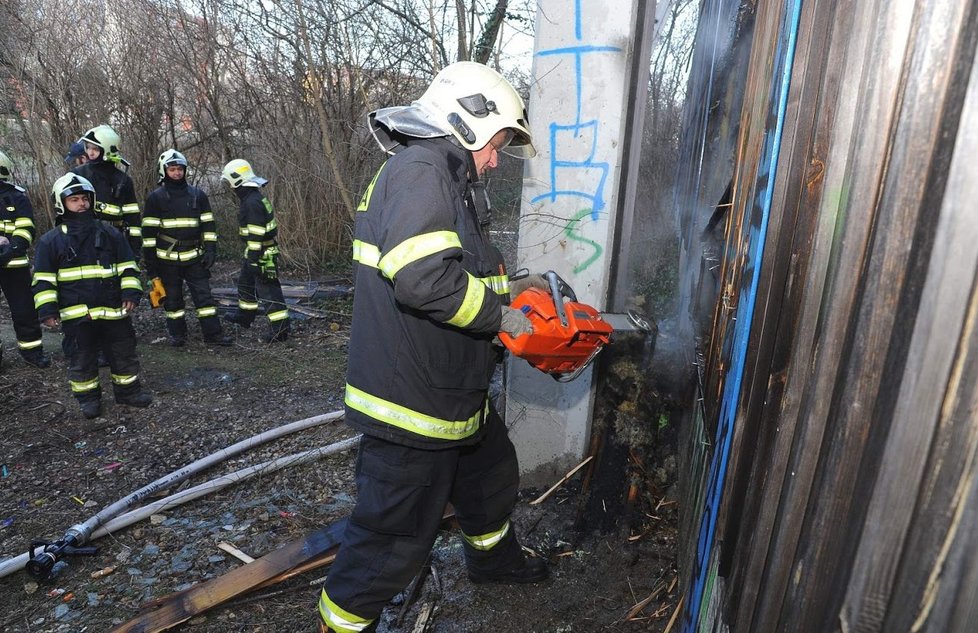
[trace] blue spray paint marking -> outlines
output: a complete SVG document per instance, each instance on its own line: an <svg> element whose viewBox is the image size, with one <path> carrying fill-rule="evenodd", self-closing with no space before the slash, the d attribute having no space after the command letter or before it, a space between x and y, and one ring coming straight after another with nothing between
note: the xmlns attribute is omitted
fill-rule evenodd
<svg viewBox="0 0 978 633"><path fill-rule="evenodd" d="M707 499L701 520L697 548L697 557L687 603L683 617L683 633L693 633L699 630L702 603L709 572L710 557L714 545L717 514L720 506L733 434L737 403L741 393L749 334L753 318L762 259L773 197L774 183L781 143L801 8L801 0L787 0L785 15L781 28L773 73L772 103L776 104L777 123L774 131L765 138L756 196L754 206L762 213L759 224L750 226L747 242L748 263L743 272L745 280L749 279L749 292L741 292L738 302L731 364L722 399L715 444L716 450L711 461L707 489Z"/></svg>
<svg viewBox="0 0 978 633"><path fill-rule="evenodd" d="M550 164L550 190L531 198L532 205L542 201L556 202L560 197L584 198L590 205L588 213L576 215L564 229L568 237L578 242L594 246L593 242L577 234L584 216L590 215L591 221L597 221L606 205L605 188L610 169L609 162L598 160L597 147L600 136L600 122L596 119L584 120L583 110L584 76L584 64L588 56L599 54L622 54L622 48L615 46L583 44L582 0L574 0L574 31L575 45L538 51L536 55L540 57L567 57L572 61L575 81L575 117L572 123L553 121L549 122ZM562 173L570 181L572 174L577 183L593 184L593 189L580 186L562 186L558 181ZM597 250L588 257L586 263L576 267L575 271L581 270L597 259L602 249L597 245Z"/></svg>

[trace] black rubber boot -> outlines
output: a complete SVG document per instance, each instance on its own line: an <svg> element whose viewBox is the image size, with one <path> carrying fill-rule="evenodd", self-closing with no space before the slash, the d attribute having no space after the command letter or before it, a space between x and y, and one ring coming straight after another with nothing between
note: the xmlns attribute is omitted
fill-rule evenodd
<svg viewBox="0 0 978 633"><path fill-rule="evenodd" d="M101 416L101 399L92 399L90 400L79 401L79 405L83 416L87 419L92 419Z"/></svg>
<svg viewBox="0 0 978 633"><path fill-rule="evenodd" d="M234 342L234 338L228 335L221 333L215 335L205 336L204 339L205 344L209 345L226 346L231 346Z"/></svg>
<svg viewBox="0 0 978 633"><path fill-rule="evenodd" d="M181 347L185 345L186 341L187 328L185 320L180 319L168 319L166 324L168 335L168 344L173 347Z"/></svg>
<svg viewBox="0 0 978 633"><path fill-rule="evenodd" d="M152 403L153 399L151 395L148 392L140 390L129 394L115 394L115 401L120 404L141 408L147 407Z"/></svg>
<svg viewBox="0 0 978 633"><path fill-rule="evenodd" d="M50 366L51 362L49 358L39 349L31 349L33 350L23 351L21 353L22 358L28 363L38 368L46 368Z"/></svg>
<svg viewBox="0 0 978 633"><path fill-rule="evenodd" d="M240 310L237 310L224 315L224 319L228 322L238 325L244 328L250 328L254 318Z"/></svg>
<svg viewBox="0 0 978 633"><path fill-rule="evenodd" d="M545 561L539 558L524 557L518 566L492 571L475 571L470 569L468 573L470 580L476 584L496 583L501 584L524 584L541 582L549 577L549 569Z"/></svg>
<svg viewBox="0 0 978 633"><path fill-rule="evenodd" d="M270 343L283 342L287 340L289 335L289 329L285 328L286 329L270 330L262 336L262 340L266 343Z"/></svg>

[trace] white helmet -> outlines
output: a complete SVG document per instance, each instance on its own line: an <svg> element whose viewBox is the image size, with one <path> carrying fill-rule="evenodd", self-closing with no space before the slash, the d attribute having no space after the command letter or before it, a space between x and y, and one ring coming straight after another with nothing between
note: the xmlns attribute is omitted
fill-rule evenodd
<svg viewBox="0 0 978 633"><path fill-rule="evenodd" d="M249 162L243 159L234 159L227 163L222 170L222 178L233 188L237 188L241 186L251 186L258 187L267 184L267 180L256 175Z"/></svg>
<svg viewBox="0 0 978 633"><path fill-rule="evenodd" d="M0 150L0 181L5 182L12 182L12 174L13 164L10 158Z"/></svg>
<svg viewBox="0 0 978 633"><path fill-rule="evenodd" d="M119 135L113 128L108 125L103 124L90 129L79 139L80 142L92 144L100 147L103 151L103 160L113 162L120 162L122 158L120 153L121 139Z"/></svg>
<svg viewBox="0 0 978 633"><path fill-rule="evenodd" d="M89 197L90 204L90 208L94 210L96 201L95 194L95 190L90 181L83 177L73 173L67 173L56 180L53 185L52 192L56 209L58 215L63 215L66 210L64 206L64 199L72 195L87 193Z"/></svg>
<svg viewBox="0 0 978 633"><path fill-rule="evenodd" d="M174 149L167 149L158 157L158 170L159 178L158 182L162 183L166 177L166 168L170 166L177 165L182 166L186 169L188 166L188 161L184 155Z"/></svg>
<svg viewBox="0 0 978 633"><path fill-rule="evenodd" d="M473 151L481 149L501 130L511 130L513 134L512 140L502 151L518 158L530 158L536 154L528 124L528 118L523 100L509 82L496 71L480 63L466 61L452 64L446 67L437 74L428 89L414 104L432 113L438 121L460 141L464 148Z"/></svg>

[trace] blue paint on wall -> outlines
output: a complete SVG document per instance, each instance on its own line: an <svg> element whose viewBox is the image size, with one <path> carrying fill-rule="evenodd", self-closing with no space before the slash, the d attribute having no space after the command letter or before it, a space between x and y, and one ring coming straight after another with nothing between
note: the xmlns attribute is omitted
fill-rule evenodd
<svg viewBox="0 0 978 633"><path fill-rule="evenodd" d="M683 633L693 633L700 630L705 588L709 577L711 556L715 543L716 521L720 506L733 435L737 404L740 399L750 331L753 318L762 259L770 215L782 137L802 0L786 0L772 72L771 99L772 115L776 116L775 128L767 132L756 177L755 195L749 217L750 222L746 241L747 255L742 277L744 286L739 294L730 365L724 387L707 487L705 506L701 517L694 571L683 616Z"/></svg>
<svg viewBox="0 0 978 633"><path fill-rule="evenodd" d="M622 48L614 46L583 43L582 0L574 0L574 31L575 45L538 51L537 57L565 57L572 63L575 85L575 116L573 121L550 121L548 139L550 145L549 190L531 199L534 204L543 201L554 203L560 198L569 197L583 199L590 208L590 221L598 221L606 205L605 188L610 169L610 163L599 159L597 148L601 132L599 120L593 118L585 120L583 112L585 81L585 67L588 57L597 54L622 54ZM580 227L581 217L575 217L564 229L575 233ZM563 185L560 181L563 176L571 184Z"/></svg>

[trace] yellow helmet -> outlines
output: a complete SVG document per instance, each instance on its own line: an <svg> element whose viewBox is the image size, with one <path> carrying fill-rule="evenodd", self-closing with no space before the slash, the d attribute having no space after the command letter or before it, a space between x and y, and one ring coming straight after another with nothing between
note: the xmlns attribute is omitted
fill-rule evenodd
<svg viewBox="0 0 978 633"><path fill-rule="evenodd" d="M56 209L58 215L63 215L66 210L64 206L64 199L72 195L87 193L90 200L90 208L94 210L96 201L95 194L95 190L90 181L83 177L73 173L67 173L56 180L53 185L52 192Z"/></svg>
<svg viewBox="0 0 978 633"><path fill-rule="evenodd" d="M528 124L528 119L524 101L508 81L492 68L476 62L457 62L446 67L437 74L428 88L415 104L432 113L461 143L468 150L475 151L485 147L496 133L502 130L511 130L513 140L501 150L517 158L531 158L536 154Z"/></svg>
<svg viewBox="0 0 978 633"><path fill-rule="evenodd" d="M12 174L13 164L10 158L0 150L0 181L7 182L12 182Z"/></svg>
<svg viewBox="0 0 978 633"><path fill-rule="evenodd" d="M122 161L122 157L120 153L121 139L119 135L111 126L103 124L90 129L78 140L81 142L95 145L103 149L103 159L112 162L118 162Z"/></svg>
<svg viewBox="0 0 978 633"><path fill-rule="evenodd" d="M249 186L258 187L267 184L267 180L256 175L249 162L243 159L235 159L230 161L224 166L221 177L233 188L237 188L241 186Z"/></svg>

